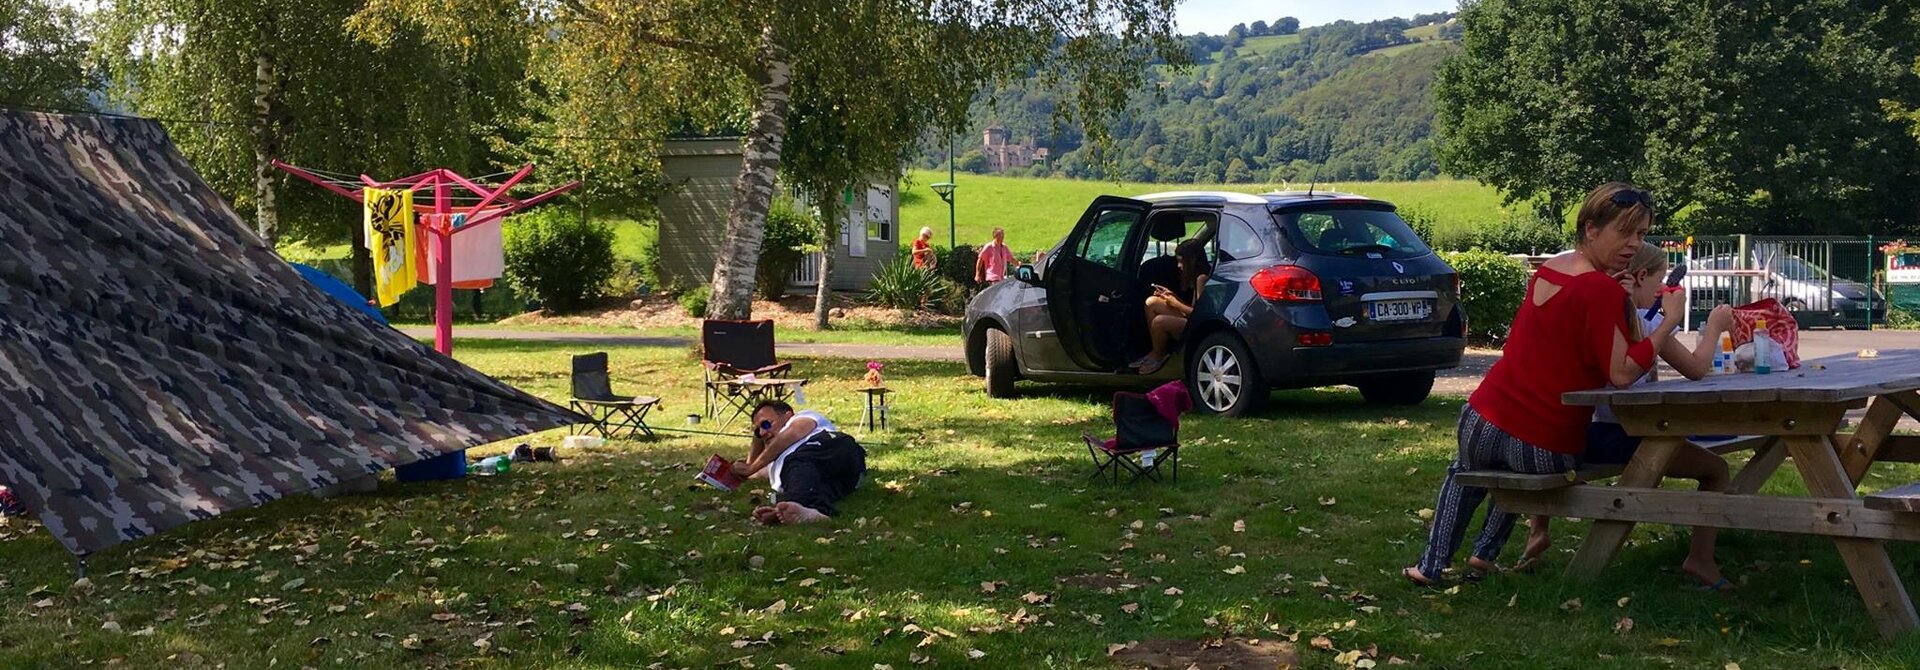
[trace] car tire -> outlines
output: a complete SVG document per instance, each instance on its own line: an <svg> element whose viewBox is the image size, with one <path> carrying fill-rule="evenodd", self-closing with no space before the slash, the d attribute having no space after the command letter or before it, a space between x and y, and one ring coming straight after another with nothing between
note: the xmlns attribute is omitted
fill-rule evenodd
<svg viewBox="0 0 1920 670"><path fill-rule="evenodd" d="M1232 417L1240 417L1255 413L1265 405L1270 390L1266 381L1259 372L1247 347L1232 332L1222 331L1206 336L1193 350L1193 355L1187 362L1186 379L1197 410Z"/></svg>
<svg viewBox="0 0 1920 670"><path fill-rule="evenodd" d="M1789 298L1782 302L1782 306L1789 312L1798 311L1806 311L1808 307L1806 302L1799 298Z"/></svg>
<svg viewBox="0 0 1920 670"><path fill-rule="evenodd" d="M1014 395L1014 385L1018 375L1018 371L1011 338L1003 331L994 328L987 330L984 355L985 367L985 383L987 395L994 398L1008 398Z"/></svg>
<svg viewBox="0 0 1920 670"><path fill-rule="evenodd" d="M1366 403L1376 405L1389 405L1408 406L1420 404L1429 397L1435 380L1435 374L1432 370L1423 372L1395 375L1362 382L1356 385Z"/></svg>

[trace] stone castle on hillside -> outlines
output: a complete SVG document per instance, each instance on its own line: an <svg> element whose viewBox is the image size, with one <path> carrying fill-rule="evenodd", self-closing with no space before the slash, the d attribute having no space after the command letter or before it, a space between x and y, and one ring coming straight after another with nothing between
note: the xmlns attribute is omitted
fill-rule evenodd
<svg viewBox="0 0 1920 670"><path fill-rule="evenodd" d="M1010 143L1007 129L995 123L984 130L982 152L987 160L988 169L994 173L1004 172L1010 169L1026 167L1036 163L1046 163L1049 157L1049 149L1042 147L1036 147L1029 141Z"/></svg>

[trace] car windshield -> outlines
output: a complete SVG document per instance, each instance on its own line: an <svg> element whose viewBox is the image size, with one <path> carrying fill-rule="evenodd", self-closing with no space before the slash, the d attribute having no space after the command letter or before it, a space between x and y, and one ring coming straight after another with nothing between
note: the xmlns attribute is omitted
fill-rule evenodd
<svg viewBox="0 0 1920 670"><path fill-rule="evenodd" d="M1292 243L1309 253L1364 258L1409 258L1429 254L1430 250L1398 215L1389 210L1370 208L1328 208L1304 211L1294 210L1276 213L1275 219Z"/></svg>

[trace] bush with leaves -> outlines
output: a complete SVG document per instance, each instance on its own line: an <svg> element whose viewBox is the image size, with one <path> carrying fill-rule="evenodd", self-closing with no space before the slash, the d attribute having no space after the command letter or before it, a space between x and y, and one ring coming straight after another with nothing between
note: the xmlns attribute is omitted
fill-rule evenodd
<svg viewBox="0 0 1920 670"><path fill-rule="evenodd" d="M518 294L534 296L550 312L561 313L581 308L603 295L603 291L615 272L614 233L610 227L582 219L576 214L553 209L513 217L504 226L505 278Z"/></svg>
<svg viewBox="0 0 1920 670"><path fill-rule="evenodd" d="M1524 298L1529 271L1522 261L1500 253L1483 249L1443 254L1443 258L1461 275L1461 303L1467 315L1471 336L1482 341L1496 342L1505 337Z"/></svg>
<svg viewBox="0 0 1920 670"><path fill-rule="evenodd" d="M820 233L820 222L813 216L788 199L780 198L773 203L767 217L761 255L756 272L757 289L763 299L776 301L784 297L792 276L816 244Z"/></svg>
<svg viewBox="0 0 1920 670"><path fill-rule="evenodd" d="M708 309L708 305L711 295L711 289L707 286L700 286L681 294L678 301L689 318L704 318Z"/></svg>
<svg viewBox="0 0 1920 670"><path fill-rule="evenodd" d="M1474 237L1473 246L1505 254L1553 255L1570 247L1571 237L1563 232L1560 223L1528 214L1508 216L1499 225L1481 229Z"/></svg>
<svg viewBox="0 0 1920 670"><path fill-rule="evenodd" d="M964 308L969 294L964 287L936 273L913 267L910 256L902 256L883 264L873 277L869 288L870 300L882 306L900 309L923 309L950 313Z"/></svg>
<svg viewBox="0 0 1920 670"><path fill-rule="evenodd" d="M1430 212L1414 207L1399 207L1397 212L1419 238L1435 251L1465 251L1473 246L1473 236L1458 230L1441 230L1436 227L1437 219Z"/></svg>
<svg viewBox="0 0 1920 670"><path fill-rule="evenodd" d="M939 275L962 286L973 286L974 272L978 257L978 249L972 245L962 244L951 248L935 248L937 263L936 267Z"/></svg>

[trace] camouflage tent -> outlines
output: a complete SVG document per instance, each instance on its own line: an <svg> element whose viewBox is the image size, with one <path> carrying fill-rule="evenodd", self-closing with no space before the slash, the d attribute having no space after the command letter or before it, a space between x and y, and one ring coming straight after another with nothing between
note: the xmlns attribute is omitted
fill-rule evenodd
<svg viewBox="0 0 1920 670"><path fill-rule="evenodd" d="M194 171L155 122L128 118L39 114L0 109L0 483L10 486L66 548L82 555L187 523L463 448L571 423L580 417L440 355L316 289L261 241Z"/></svg>

